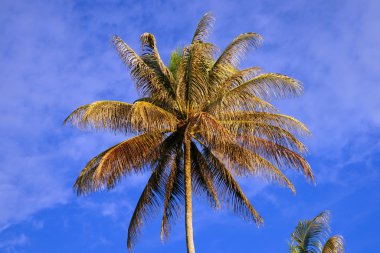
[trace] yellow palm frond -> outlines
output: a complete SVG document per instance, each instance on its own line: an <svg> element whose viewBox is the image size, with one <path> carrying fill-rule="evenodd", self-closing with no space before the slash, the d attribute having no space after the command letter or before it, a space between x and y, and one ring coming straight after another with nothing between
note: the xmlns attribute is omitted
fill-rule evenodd
<svg viewBox="0 0 380 253"><path fill-rule="evenodd" d="M206 147L212 150L215 156L229 164L229 168L235 175L240 176L256 176L269 181L270 182L275 182L281 186L284 186L288 188L294 193L295 189L293 185L288 178L284 175L282 171L272 163L261 155L243 147L235 143L225 143L221 144L215 143L208 143L199 135L198 139L202 146Z"/></svg>
<svg viewBox="0 0 380 253"><path fill-rule="evenodd" d="M212 63L215 47L209 43L196 43L185 48L183 56L177 72L178 81L177 96L186 109L188 115L192 111L198 111L206 103L205 99L208 95L208 70Z"/></svg>
<svg viewBox="0 0 380 253"><path fill-rule="evenodd" d="M153 34L145 33L141 35L140 40L142 48L142 54L141 59L158 75L161 82L170 97L174 100L175 98L175 80L170 70L166 67L161 58L158 51L156 44L156 40Z"/></svg>
<svg viewBox="0 0 380 253"><path fill-rule="evenodd" d="M69 115L65 122L81 128L108 129L112 131L116 131L125 133L132 132L157 132L174 131L177 126L177 117L160 107L146 101L137 101L132 104L116 101L98 101L87 105L81 106Z"/></svg>
<svg viewBox="0 0 380 253"><path fill-rule="evenodd" d="M210 204L214 208L220 208L220 203L218 195L216 189L214 185L214 176L208 167L207 163L199 152L196 145L193 141L191 144L192 167L193 171L193 184L194 192L200 195L203 193L205 193Z"/></svg>
<svg viewBox="0 0 380 253"><path fill-rule="evenodd" d="M163 241L169 238L169 234L171 227L171 223L173 223L178 216L180 212L185 193L184 194L183 169L183 153L181 149L178 149L176 154L175 159L172 164L165 188L165 193L164 208L163 215L161 223L161 231L160 236Z"/></svg>
<svg viewBox="0 0 380 253"><path fill-rule="evenodd" d="M123 177L128 173L141 171L143 167L156 159L159 151L157 148L163 140L163 134L159 133L145 133L122 142L110 148L91 159L82 171L75 184L74 188L77 192L80 195L104 188L110 189L113 188L117 181Z"/></svg>
<svg viewBox="0 0 380 253"><path fill-rule="evenodd" d="M220 118L229 113L242 112L242 111L253 112L268 112L273 113L278 111L273 105L266 101L258 97L253 96L249 92L243 91L235 93L231 96L221 96L210 103L205 109L205 111L211 114L217 118Z"/></svg>
<svg viewBox="0 0 380 253"><path fill-rule="evenodd" d="M322 253L343 253L344 251L344 244L343 237L339 235L334 235L327 240L322 250Z"/></svg>
<svg viewBox="0 0 380 253"><path fill-rule="evenodd" d="M261 69L258 67L251 67L246 69L240 70L236 72L226 80L223 84L218 87L219 90L213 92L214 97L217 97L223 94L229 90L234 87L236 87L253 78L261 73Z"/></svg>
<svg viewBox="0 0 380 253"><path fill-rule="evenodd" d="M218 119L222 124L230 125L228 124L248 124L252 124L251 128L255 127L255 123L260 124L260 123L264 124L273 125L281 128L285 130L293 132L302 136L309 135L311 134L308 128L301 122L295 118L287 115L277 113L257 112L252 112L243 111L239 112L228 112L219 116Z"/></svg>
<svg viewBox="0 0 380 253"><path fill-rule="evenodd" d="M214 175L215 179L215 184L217 188L221 194L223 198L223 202L232 207L233 211L240 215L243 218L247 220L252 220L258 225L262 224L263 222L262 218L254 208L236 181L233 176L225 166L218 158L213 155L209 149L204 148L202 154L208 164L210 169Z"/></svg>
<svg viewBox="0 0 380 253"><path fill-rule="evenodd" d="M192 40L192 44L198 42L206 42L208 35L210 34L214 24L215 20L215 19L211 13L206 13L199 22L195 32Z"/></svg>
<svg viewBox="0 0 380 253"><path fill-rule="evenodd" d="M69 123L77 127L82 128L107 129L114 131L118 131L126 133L131 130L130 120L128 120L131 116L132 104L116 101L98 101L82 106L81 106L75 110L65 119L64 124L68 124Z"/></svg>
<svg viewBox="0 0 380 253"><path fill-rule="evenodd" d="M239 139L242 145L250 150L254 153L266 158L278 166L284 168L289 168L294 169L304 174L307 179L314 181L314 177L309 164L307 162L302 156L290 149L274 142L255 137L244 135L240 135Z"/></svg>
<svg viewBox="0 0 380 253"><path fill-rule="evenodd" d="M132 108L131 123L132 128L141 131L149 132L152 131L163 131L161 132L170 131L175 131L177 127L178 119L174 115L163 109L148 102L140 101L139 102L135 102Z"/></svg>
<svg viewBox="0 0 380 253"><path fill-rule="evenodd" d="M167 103L169 105L173 105L173 95L165 84L164 76L156 72L144 62L138 54L131 48L119 37L115 35L112 40L114 44L119 55L123 61L130 70L131 76L135 82L137 87L142 93L145 96L151 97L153 100Z"/></svg>
<svg viewBox="0 0 380 253"><path fill-rule="evenodd" d="M172 166L178 148L181 144L182 140L180 134L175 133L168 136L161 144L158 149L159 156L153 160L152 165L154 165L154 169L139 199L131 218L128 230L128 234L127 245L130 250L136 241L144 221L149 219L155 212L160 205L162 200L162 197L165 196L165 185L168 179L165 172Z"/></svg>
<svg viewBox="0 0 380 253"><path fill-rule="evenodd" d="M244 93L244 96L251 96L260 98L266 100L274 98L284 98L288 96L293 96L300 95L302 91L302 87L300 83L296 80L287 76L273 73L266 73L257 76L227 91L220 97L216 100L232 100L239 99Z"/></svg>
<svg viewBox="0 0 380 253"><path fill-rule="evenodd" d="M256 48L261 45L262 41L262 37L255 33L245 33L240 35L230 43L217 60L210 71L209 75L210 77L210 85L214 91L217 91L223 83L235 73L237 68L242 58L247 54L248 50L252 47Z"/></svg>
<svg viewBox="0 0 380 253"><path fill-rule="evenodd" d="M300 141L290 132L284 128L277 126L261 122L243 121L233 121L223 122L222 120L221 124L231 132L235 133L236 137L243 136L250 136L263 138L277 144L283 145L291 149L302 153L306 153L307 149L304 144Z"/></svg>

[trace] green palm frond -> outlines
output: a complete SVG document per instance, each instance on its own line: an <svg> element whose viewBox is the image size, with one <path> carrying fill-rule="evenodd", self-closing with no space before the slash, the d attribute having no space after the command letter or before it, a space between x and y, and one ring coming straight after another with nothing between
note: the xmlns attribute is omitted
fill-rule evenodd
<svg viewBox="0 0 380 253"><path fill-rule="evenodd" d="M169 65L168 68L172 74L176 81L177 79L177 71L182 58L183 52L183 48L179 48L181 47L178 48L172 52L170 59ZM175 92L176 90L177 82L175 82Z"/></svg>
<svg viewBox="0 0 380 253"><path fill-rule="evenodd" d="M314 218L310 220L299 221L294 232L292 233L291 238L291 244L289 245L291 253L344 253L344 246L343 237L339 235L335 235L329 238L328 238L330 230L329 219L330 221L330 215L329 211L322 212Z"/></svg>
<svg viewBox="0 0 380 253"><path fill-rule="evenodd" d="M322 243L327 237L330 230L329 221L330 215L328 211L324 211L311 220L300 221L291 236L292 240L303 252L312 253L320 253L322 249Z"/></svg>
<svg viewBox="0 0 380 253"><path fill-rule="evenodd" d="M266 100L274 98L284 98L290 95L290 96L299 95L302 91L302 87L298 81L289 77L282 75L271 73L265 73L267 74L262 74L255 77L250 80L230 89L210 103L211 104L217 101L233 101L236 105L236 101L241 101L242 104L248 98L253 97L260 98Z"/></svg>

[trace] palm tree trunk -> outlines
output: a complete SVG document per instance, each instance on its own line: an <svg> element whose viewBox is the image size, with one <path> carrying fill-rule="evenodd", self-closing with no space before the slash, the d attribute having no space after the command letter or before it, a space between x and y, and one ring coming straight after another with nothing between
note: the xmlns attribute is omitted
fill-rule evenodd
<svg viewBox="0 0 380 253"><path fill-rule="evenodd" d="M187 136L185 136L185 162L184 166L185 174L185 216L186 214L185 221L186 230L187 252L190 253L195 253L194 241L193 236L192 211L192 189L191 172L191 168L190 145L190 138Z"/></svg>

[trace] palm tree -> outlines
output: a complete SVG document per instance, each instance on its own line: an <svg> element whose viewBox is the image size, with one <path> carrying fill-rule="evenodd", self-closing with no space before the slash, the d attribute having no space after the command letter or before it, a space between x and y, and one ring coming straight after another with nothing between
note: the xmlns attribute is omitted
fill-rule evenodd
<svg viewBox="0 0 380 253"><path fill-rule="evenodd" d="M137 135L108 149L91 159L82 171L75 183L74 188L79 195L105 188L110 189L125 176L135 172L150 171L150 177L138 201L129 225L127 245L129 249L133 247L144 221L152 215L163 203L163 213L161 231L161 239L168 239L171 222L179 217L182 205L185 205L185 216L187 251L191 253L195 252L193 238L192 213L192 194L205 196L212 207L218 208L222 203L226 203L237 213L247 220L252 220L258 225L262 223L262 219L243 192L235 178L237 176L259 176L287 187L294 192L294 186L278 167L290 167L305 174L307 178L313 180L313 174L308 164L301 155L306 149L296 136L310 133L308 129L295 118L281 114L266 100L298 95L302 92L302 86L298 81L287 76L273 73L264 73L257 67L238 70L239 62L249 49L258 47L262 41L262 37L255 33L246 33L240 35L215 59L216 46L206 41L214 22L213 16L207 12L200 21L193 36L191 44L173 53L168 68L163 62L157 50L155 37L145 32L141 37L142 54L138 55L118 36L113 36L113 42L121 58L129 69L132 77L142 97L132 103L113 101L99 101L79 107L69 115L65 122L81 128L106 129L115 132Z"/></svg>
<svg viewBox="0 0 380 253"><path fill-rule="evenodd" d="M292 233L291 238L290 252L293 253L344 253L343 237L339 235L335 235L329 238L328 238L330 230L329 222L330 218L330 214L328 211L324 211L311 220L299 221L294 232Z"/></svg>

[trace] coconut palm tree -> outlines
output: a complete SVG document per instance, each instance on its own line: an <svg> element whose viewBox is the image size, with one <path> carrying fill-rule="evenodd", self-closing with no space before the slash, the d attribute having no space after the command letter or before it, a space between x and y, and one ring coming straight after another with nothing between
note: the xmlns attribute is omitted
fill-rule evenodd
<svg viewBox="0 0 380 253"><path fill-rule="evenodd" d="M200 21L190 44L182 49L173 52L168 68L163 62L158 52L155 38L152 34L144 33L141 37L142 54L138 55L118 36L113 36L113 42L121 58L129 69L136 86L142 97L132 103L113 101L99 101L79 107L69 115L65 122L83 128L104 129L125 134L135 134L136 136L113 146L91 159L82 171L73 186L79 195L105 188L110 190L124 177L136 172L149 171L150 177L138 201L130 221L127 244L129 249L133 247L143 224L157 209L163 206L161 233L162 240L168 238L172 221L179 217L183 203L185 207L185 216L187 251L191 253L195 252L193 238L192 211L192 194L204 196L212 206L218 208L225 202L239 215L258 224L262 224L262 219L243 192L236 179L237 176L259 176L287 187L294 192L294 186L279 168L292 168L305 174L307 178L313 180L312 170L301 154L307 149L296 137L309 133L308 129L299 121L292 117L281 114L266 100L299 95L302 91L302 85L296 80L284 75L273 73L264 73L257 66L241 70L238 67L240 61L250 48L256 48L262 43L262 37L255 33L240 34L219 56L215 58L216 46L206 41L215 20L212 15L207 12Z"/></svg>
<svg viewBox="0 0 380 253"><path fill-rule="evenodd" d="M291 237L290 252L293 253L343 253L344 251L343 237L339 235L335 235L329 238L328 238L330 230L329 222L330 218L330 214L328 211L324 211L311 220L299 221L294 232L292 233Z"/></svg>

